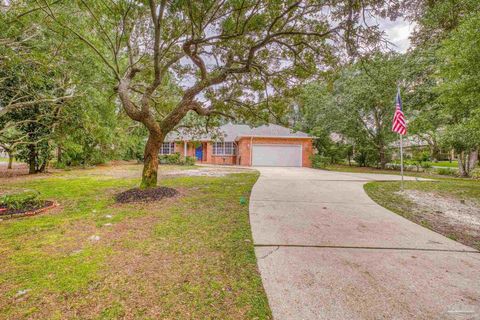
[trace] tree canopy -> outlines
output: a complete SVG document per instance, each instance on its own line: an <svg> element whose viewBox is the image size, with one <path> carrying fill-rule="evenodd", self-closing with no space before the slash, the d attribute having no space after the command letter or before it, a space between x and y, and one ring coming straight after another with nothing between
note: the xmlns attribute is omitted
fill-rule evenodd
<svg viewBox="0 0 480 320"><path fill-rule="evenodd" d="M156 1L152 0L143 2L126 1L110 2L81 0L83 1L59 2L38 1L37 9L44 14L47 25L61 34L68 34L92 50L110 73L122 107L130 118L143 124L149 133L144 155L145 164L142 182L143 187L155 186L157 181L158 150L167 133L175 129L190 111L202 116L221 116L245 119L259 118L268 119L268 115L281 109L283 96L290 88L315 75L318 70L331 66L351 55L357 55L378 45L381 33L377 27L366 27L361 21L367 11L370 15L395 16L398 6L388 6L389 1L370 0L366 2L338 1L321 2L313 1Z"/></svg>

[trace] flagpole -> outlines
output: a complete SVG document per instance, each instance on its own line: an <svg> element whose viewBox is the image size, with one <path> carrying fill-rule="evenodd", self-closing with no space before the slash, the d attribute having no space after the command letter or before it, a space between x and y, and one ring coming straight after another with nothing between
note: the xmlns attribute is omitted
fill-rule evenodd
<svg viewBox="0 0 480 320"><path fill-rule="evenodd" d="M403 157L403 135L399 133L400 145L400 159L401 179L401 190L403 193L404 189L404 176ZM397 85L397 97L401 97L400 96L400 82L398 82ZM400 101L397 103L401 103ZM397 98L399 99L401 98Z"/></svg>
<svg viewBox="0 0 480 320"><path fill-rule="evenodd" d="M404 178L403 161L403 137L400 133L399 135L400 141L400 157L401 163L400 167L401 171L401 190L403 193L404 189Z"/></svg>

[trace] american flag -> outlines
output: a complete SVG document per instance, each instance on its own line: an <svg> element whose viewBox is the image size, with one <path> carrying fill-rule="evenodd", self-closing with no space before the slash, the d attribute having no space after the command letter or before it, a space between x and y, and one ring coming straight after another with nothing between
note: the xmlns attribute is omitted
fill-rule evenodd
<svg viewBox="0 0 480 320"><path fill-rule="evenodd" d="M397 91L396 102L396 108L393 120L392 131L401 134L399 135L404 135L407 133L407 129L404 114L402 108L402 102L400 94L400 90Z"/></svg>

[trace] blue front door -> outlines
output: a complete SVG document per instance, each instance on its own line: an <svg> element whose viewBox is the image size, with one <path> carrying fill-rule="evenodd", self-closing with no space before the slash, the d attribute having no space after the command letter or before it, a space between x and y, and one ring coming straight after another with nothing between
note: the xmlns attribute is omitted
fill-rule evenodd
<svg viewBox="0 0 480 320"><path fill-rule="evenodd" d="M203 153L203 148L204 147L200 146L195 149L195 155L197 160L202 161Z"/></svg>

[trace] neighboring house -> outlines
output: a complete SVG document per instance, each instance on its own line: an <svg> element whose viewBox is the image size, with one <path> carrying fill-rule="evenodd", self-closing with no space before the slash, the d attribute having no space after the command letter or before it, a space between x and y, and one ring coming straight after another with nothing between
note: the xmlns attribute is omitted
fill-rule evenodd
<svg viewBox="0 0 480 320"><path fill-rule="evenodd" d="M265 125L254 128L247 125L226 124L218 128L218 134L207 134L199 137L175 132L170 133L166 138L159 154L170 154L178 152L183 156L195 157L199 163L251 166L276 166L311 167L310 157L313 153L312 142L313 137L303 132L295 132L290 129L274 124Z"/></svg>
<svg viewBox="0 0 480 320"><path fill-rule="evenodd" d="M403 138L403 148L404 156L408 158L412 158L416 153L424 151L430 152L432 154L433 152L432 147L423 139L416 135L412 135ZM455 153L451 150L446 150L439 147L437 155L437 160L451 160L456 158ZM400 143L398 139L389 145L392 151L392 159L399 159L400 155L399 151Z"/></svg>

